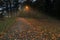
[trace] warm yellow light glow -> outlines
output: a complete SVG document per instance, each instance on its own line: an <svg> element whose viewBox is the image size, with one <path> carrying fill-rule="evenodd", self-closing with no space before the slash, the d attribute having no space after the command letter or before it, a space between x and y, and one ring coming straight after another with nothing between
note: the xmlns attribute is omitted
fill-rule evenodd
<svg viewBox="0 0 60 40"><path fill-rule="evenodd" d="M29 10L29 7L27 6L24 8L27 10Z"/></svg>
<svg viewBox="0 0 60 40"><path fill-rule="evenodd" d="M26 6L26 10L27 9L30 7Z"/></svg>
<svg viewBox="0 0 60 40"><path fill-rule="evenodd" d="M24 8L24 10L25 12L29 12L30 10L30 6L26 5Z"/></svg>

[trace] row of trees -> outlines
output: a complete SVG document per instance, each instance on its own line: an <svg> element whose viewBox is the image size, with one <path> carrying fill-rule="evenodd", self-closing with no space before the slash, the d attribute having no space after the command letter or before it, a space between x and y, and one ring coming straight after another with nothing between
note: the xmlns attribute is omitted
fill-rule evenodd
<svg viewBox="0 0 60 40"><path fill-rule="evenodd" d="M1 16L3 17L3 13L4 15L3 11L6 11L9 18L9 14L12 15L12 11L15 11L15 13L18 8L18 0L0 0L0 4L1 8L5 7L2 11L2 13L0 15Z"/></svg>

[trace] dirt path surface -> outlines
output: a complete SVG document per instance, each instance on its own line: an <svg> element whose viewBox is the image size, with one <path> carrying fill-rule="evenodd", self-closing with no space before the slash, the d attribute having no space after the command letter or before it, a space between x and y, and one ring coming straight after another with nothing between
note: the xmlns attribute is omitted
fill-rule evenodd
<svg viewBox="0 0 60 40"><path fill-rule="evenodd" d="M47 30L47 29L44 28L43 30L43 28L42 25L44 26L46 26L48 23L46 23L46 21L45 22L42 20L41 21L38 21L34 19L18 18L16 19L16 23L5 33L1 35L0 35L0 40L60 40L60 34L57 34ZM40 24L40 22L42 23ZM44 24L42 24L44 22ZM54 21L53 24L54 24ZM48 25L51 26L51 25ZM51 24L51 22L50 23ZM46 24L44 25L44 24ZM57 25L57 24L56 24Z"/></svg>
<svg viewBox="0 0 60 40"><path fill-rule="evenodd" d="M19 35L24 31L32 30L32 26L30 26L28 22L23 18L17 18L16 21L16 23L9 29L7 33L2 33L4 34L0 35L0 39L3 40L10 40L10 38L16 39L18 38L19 40L20 36L21 36L23 35ZM2 38L2 36L3 36L3 37ZM13 39L11 39L11 40L12 40Z"/></svg>
<svg viewBox="0 0 60 40"><path fill-rule="evenodd" d="M10 29L8 29L8 31L6 33L3 33L0 35L0 40L60 40L60 21L54 19L51 19L51 18L45 15L41 15L41 18L39 20L38 19L34 19L34 18L25 18L24 16L22 19L21 17L16 18L16 23L12 25ZM35 16L36 15L35 13L38 13L34 11L28 12L31 13L31 16ZM24 12L25 13L25 12ZM34 13L35 12L35 13ZM35 14L35 15L34 14Z"/></svg>

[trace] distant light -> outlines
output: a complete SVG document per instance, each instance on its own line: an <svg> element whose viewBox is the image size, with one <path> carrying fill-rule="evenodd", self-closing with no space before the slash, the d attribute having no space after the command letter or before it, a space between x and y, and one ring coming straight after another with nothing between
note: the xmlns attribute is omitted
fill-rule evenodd
<svg viewBox="0 0 60 40"><path fill-rule="evenodd" d="M26 6L26 10L27 9L30 7Z"/></svg>
<svg viewBox="0 0 60 40"><path fill-rule="evenodd" d="M29 10L29 6L26 6L25 9L27 12Z"/></svg>
<svg viewBox="0 0 60 40"><path fill-rule="evenodd" d="M30 7L26 5L24 9L24 11L28 12L30 9Z"/></svg>

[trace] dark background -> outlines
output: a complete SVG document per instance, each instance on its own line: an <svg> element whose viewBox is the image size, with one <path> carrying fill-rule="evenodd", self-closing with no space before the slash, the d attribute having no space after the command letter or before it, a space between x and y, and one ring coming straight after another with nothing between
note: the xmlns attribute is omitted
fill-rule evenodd
<svg viewBox="0 0 60 40"><path fill-rule="evenodd" d="M40 11L47 15L48 15L55 18L60 19L60 0L53 0L53 2L50 1L52 0L37 0L34 2L31 1L33 0L27 0L23 2L25 3L18 3L18 0L13 0L15 4L14 3L15 6L13 7L18 8L18 6L19 4L28 5L32 7L32 8ZM11 6L11 2L9 0L5 0L6 3L6 8L8 9L7 5L8 7L8 4L9 2ZM4 4L4 3L0 1L0 5ZM7 3L7 1L8 1L8 2ZM4 0L3 0L3 1L4 1Z"/></svg>
<svg viewBox="0 0 60 40"><path fill-rule="evenodd" d="M33 8L36 9L38 9L40 11L41 11L45 14L55 18L60 19L60 0L53 0L53 2L50 1L52 0L37 0L34 2L33 2L29 0L28 0L23 3L29 5Z"/></svg>

